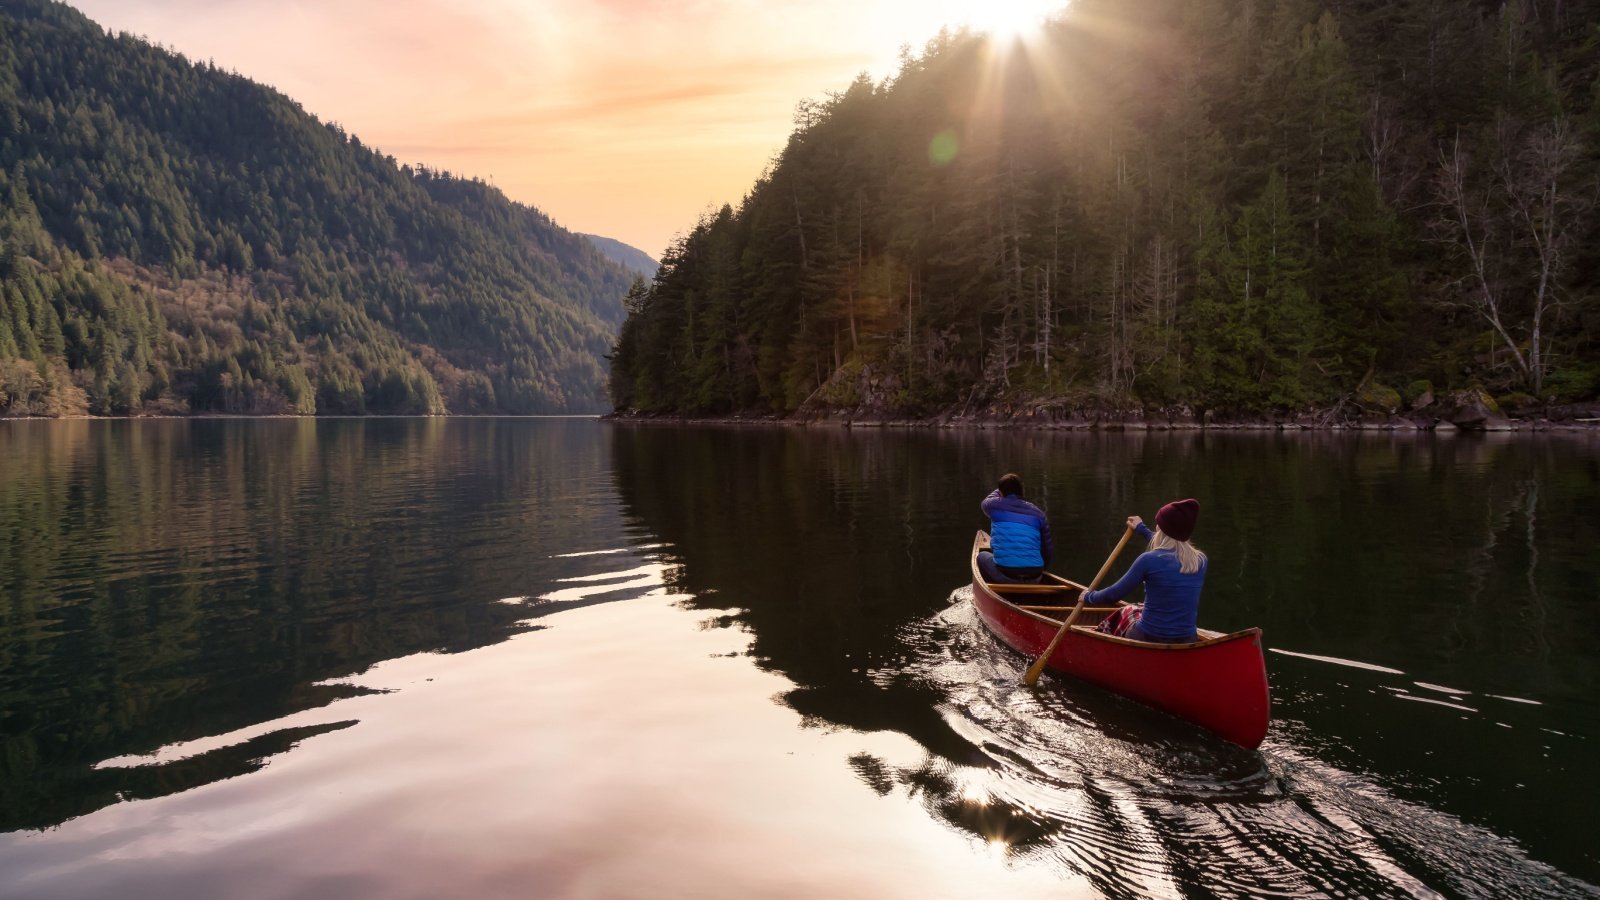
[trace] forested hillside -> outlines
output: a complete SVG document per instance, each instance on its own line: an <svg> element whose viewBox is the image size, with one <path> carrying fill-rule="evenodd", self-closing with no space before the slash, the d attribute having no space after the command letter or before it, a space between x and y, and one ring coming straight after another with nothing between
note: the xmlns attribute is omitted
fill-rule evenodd
<svg viewBox="0 0 1600 900"><path fill-rule="evenodd" d="M1043 34L1019 46L998 46L971 34L942 35L882 84L863 78L822 102L801 104L789 143L740 205L702 219L669 253L655 282L632 293L611 369L612 398L619 409L706 413L868 405L913 414L986 404L1109 410L1178 409L1238 416L1396 411L1450 389L1481 388L1511 406L1593 399L1600 384L1600 311L1593 302L1600 255L1595 208L1600 127L1600 5L1592 0L1324 0L1076 0Z"/></svg>
<svg viewBox="0 0 1600 900"><path fill-rule="evenodd" d="M659 266L659 262L640 249L615 239L594 234L585 234L588 238L596 244L605 256L632 273L649 279L654 276Z"/></svg>
<svg viewBox="0 0 1600 900"><path fill-rule="evenodd" d="M597 411L604 403L603 357L623 316L622 297L633 277L582 238L483 183L399 164L271 89L125 35L111 35L69 7L46 0L0 0L0 414L183 412L401 413Z"/></svg>

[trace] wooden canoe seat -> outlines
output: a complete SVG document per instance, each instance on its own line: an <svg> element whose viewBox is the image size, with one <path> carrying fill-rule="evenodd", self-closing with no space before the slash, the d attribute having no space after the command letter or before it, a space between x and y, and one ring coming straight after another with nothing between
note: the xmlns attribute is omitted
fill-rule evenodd
<svg viewBox="0 0 1600 900"><path fill-rule="evenodd" d="M1063 584L1039 584L1023 583L1019 584L1007 583L987 583L987 587L993 592L999 594L1047 594L1077 591L1077 586Z"/></svg>
<svg viewBox="0 0 1600 900"><path fill-rule="evenodd" d="M1076 605L1031 605L1017 604L1017 608L1030 611L1046 613L1070 613ZM1080 614L1080 620L1091 615L1101 615L1109 613L1118 607L1094 607L1086 606Z"/></svg>

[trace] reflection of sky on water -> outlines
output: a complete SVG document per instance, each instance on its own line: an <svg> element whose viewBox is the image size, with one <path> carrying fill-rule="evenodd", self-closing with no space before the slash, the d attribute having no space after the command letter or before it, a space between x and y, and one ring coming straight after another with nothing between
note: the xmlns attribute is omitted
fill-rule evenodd
<svg viewBox="0 0 1600 900"><path fill-rule="evenodd" d="M318 893L352 896L886 896L1071 891L1073 880L1047 868L1009 866L989 846L926 816L916 805L884 801L858 781L848 759L857 754L909 759L919 752L905 736L802 729L795 713L770 699L793 685L742 660L749 638L735 629L700 627L709 612L690 609L663 585L660 564L645 565L657 576L606 603L564 611L557 626L456 655L420 654L384 662L345 682L363 693L237 732L165 747L153 754L109 763L160 768L280 734L300 734L299 745L245 778L230 778L157 800L118 804L50 831L0 837L0 865L9 896L156 895L230 897ZM576 578L634 584L638 567Z"/></svg>

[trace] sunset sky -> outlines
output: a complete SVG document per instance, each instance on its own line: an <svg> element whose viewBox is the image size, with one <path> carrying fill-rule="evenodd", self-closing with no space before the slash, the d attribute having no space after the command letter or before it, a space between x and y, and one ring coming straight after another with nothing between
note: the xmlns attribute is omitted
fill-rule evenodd
<svg viewBox="0 0 1600 900"><path fill-rule="evenodd" d="M918 49L945 24L1005 29L1036 20L1060 0L782 0L766 4L724 0L474 0L74 0L75 5L107 28L134 34L279 88L325 121L334 121L400 160L486 178L515 199L535 205L572 230L613 236L656 256L706 208L738 202L789 135L796 102L842 89L862 70L879 79L892 73L902 44Z"/></svg>

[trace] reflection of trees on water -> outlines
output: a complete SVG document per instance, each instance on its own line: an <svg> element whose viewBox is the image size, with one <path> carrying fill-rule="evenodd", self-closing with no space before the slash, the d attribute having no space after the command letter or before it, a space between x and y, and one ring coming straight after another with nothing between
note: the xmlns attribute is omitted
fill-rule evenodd
<svg viewBox="0 0 1600 900"><path fill-rule="evenodd" d="M1600 536L1595 517L1584 513L1600 493L1600 461L1582 445L1571 446L1558 442L1533 442L1502 436L1474 441L1461 448L1457 464L1476 473L1475 514L1467 517L1471 531L1462 535L1464 602L1457 608L1454 623L1465 653L1489 651L1527 660L1545 670L1562 664L1575 634L1593 633L1594 617L1575 604L1575 586L1595 575L1584 571L1583 556ZM1498 640L1484 638L1485 626Z"/></svg>
<svg viewBox="0 0 1600 900"><path fill-rule="evenodd" d="M1526 572L1529 606L1534 618L1533 632L1540 638L1541 648L1548 652L1548 644L1543 641L1544 629L1549 619L1537 578L1539 555L1537 534L1539 483L1531 480L1524 483L1526 502L1526 525L1525 534L1528 557Z"/></svg>
<svg viewBox="0 0 1600 900"><path fill-rule="evenodd" d="M966 571L961 546L982 522L976 506L985 477L975 473L953 480L942 456L908 451L902 436L875 434L876 440L856 440L841 431L706 429L692 430L621 426L611 430L616 484L629 512L687 563L676 571L674 587L704 600L705 606L737 607L754 632L754 652L808 687L832 684L840 671L880 664L876 654L894 649L892 634L909 612L937 610Z"/></svg>
<svg viewBox="0 0 1600 900"><path fill-rule="evenodd" d="M1057 549L1054 571L1080 580L1093 576L1131 513L1150 518L1165 501L1192 495L1203 503L1196 540L1212 557L1201 624L1222 630L1261 625L1273 645L1396 665L1430 653L1429 666L1508 669L1491 680L1563 682L1569 690L1595 672L1574 670L1575 637L1596 627L1580 589L1597 575L1591 555L1540 552L1543 540L1564 548L1596 546L1600 524L1581 512L1600 498L1591 443L1553 438L1388 434L1153 432L1110 434L1034 431L675 428L620 426L613 429L618 483L626 502L646 527L685 552L688 588L734 595L756 627L756 652L800 679L823 666L822 648L876 647L864 634L886 634L909 616L934 608L968 576L965 555L974 529L987 525L976 505L1000 472L1016 469L1051 517ZM1538 666L1535 644L1551 646L1565 668ZM1454 647L1415 637L1454 629ZM1134 558L1131 550L1112 570L1115 576Z"/></svg>
<svg viewBox="0 0 1600 900"><path fill-rule="evenodd" d="M362 671L376 661L426 650L457 651L503 639L528 612L493 600L529 592L528 548L559 546L558 528L586 549L617 540L616 523L598 509L574 519L564 497L589 490L605 476L594 446L595 427L509 421L375 420L298 420L0 422L0 830L45 826L92 811L120 796L153 796L245 771L305 735L282 734L180 763L144 768L91 770L101 760L238 729L350 695L354 687L316 683Z"/></svg>
<svg viewBox="0 0 1600 900"><path fill-rule="evenodd" d="M1005 853L1019 855L1050 844L1063 830L1063 825L1029 813L1014 805L994 802L990 797L967 794L952 772L947 762L932 755L926 756L915 766L896 767L871 754L861 753L850 758L850 765L860 779L881 796L899 790L920 799L930 814L1004 848Z"/></svg>

